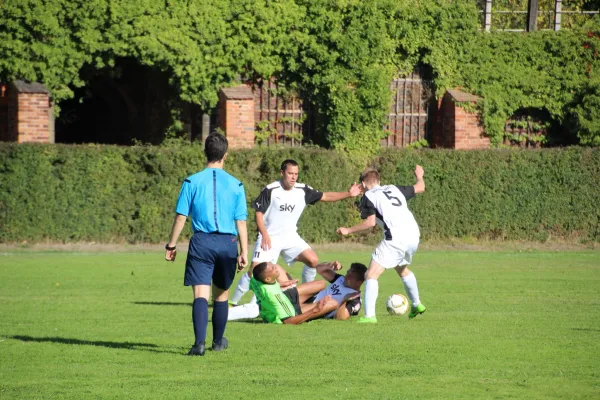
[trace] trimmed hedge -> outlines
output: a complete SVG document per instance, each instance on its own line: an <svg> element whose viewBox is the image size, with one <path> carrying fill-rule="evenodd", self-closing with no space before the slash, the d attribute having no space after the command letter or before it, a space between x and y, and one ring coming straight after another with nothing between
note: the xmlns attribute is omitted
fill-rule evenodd
<svg viewBox="0 0 600 400"><path fill-rule="evenodd" d="M483 150L479 151L419 150L382 151L375 159L358 161L338 152L310 148L258 149L231 152L225 169L244 182L249 203L264 185L278 178L280 162L286 158L295 158L301 165L301 180L322 191L344 191L355 181L366 163L381 167L383 183L412 184L414 164L419 163L425 168L426 193L411 201L410 206L420 225L423 239L440 239L456 237L472 237L502 239L546 240L551 237L600 241L600 210L597 203L600 190L600 149L580 148L529 150ZM160 147L124 147L93 145L76 145L0 144L0 242L81 241L116 242L163 242L167 240L174 215L174 207L182 179L204 168L205 160L200 145L175 145ZM299 224L300 234L309 242L341 241L334 228L359 222L355 201L346 200L334 203L321 203L307 208ZM360 240L377 241L381 232L361 235ZM250 212L250 240L254 237L254 213ZM183 235L190 236L188 223Z"/></svg>

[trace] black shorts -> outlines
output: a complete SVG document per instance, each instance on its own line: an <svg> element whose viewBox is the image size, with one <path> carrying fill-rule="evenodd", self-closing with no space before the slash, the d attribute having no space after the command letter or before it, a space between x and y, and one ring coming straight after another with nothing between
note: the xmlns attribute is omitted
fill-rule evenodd
<svg viewBox="0 0 600 400"><path fill-rule="evenodd" d="M283 292L286 296L291 302L294 307L297 316L298 315L302 314L302 312L299 301L299 296L298 291L296 287L295 287L288 289Z"/></svg>

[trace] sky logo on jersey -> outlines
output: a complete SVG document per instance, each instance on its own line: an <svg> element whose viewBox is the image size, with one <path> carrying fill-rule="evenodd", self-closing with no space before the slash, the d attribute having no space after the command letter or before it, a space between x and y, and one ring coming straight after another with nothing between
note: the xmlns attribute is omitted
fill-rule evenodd
<svg viewBox="0 0 600 400"><path fill-rule="evenodd" d="M287 204L280 205L279 211L288 211L293 212L295 205L289 205L286 203Z"/></svg>

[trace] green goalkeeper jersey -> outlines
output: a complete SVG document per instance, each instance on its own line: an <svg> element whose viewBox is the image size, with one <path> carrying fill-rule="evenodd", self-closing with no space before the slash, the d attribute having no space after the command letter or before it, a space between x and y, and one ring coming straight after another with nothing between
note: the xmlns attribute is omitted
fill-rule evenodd
<svg viewBox="0 0 600 400"><path fill-rule="evenodd" d="M286 295L282 291L280 286L278 283L272 284L264 284L256 280L252 277L250 281L250 288L256 296L260 311L261 318L265 321L271 323L281 324L283 319L297 315L293 305Z"/></svg>

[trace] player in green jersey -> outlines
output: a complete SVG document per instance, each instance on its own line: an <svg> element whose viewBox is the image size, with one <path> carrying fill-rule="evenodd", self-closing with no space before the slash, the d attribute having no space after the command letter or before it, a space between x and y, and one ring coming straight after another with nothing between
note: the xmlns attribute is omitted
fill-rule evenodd
<svg viewBox="0 0 600 400"><path fill-rule="evenodd" d="M341 319L346 319L360 309L359 290L364 278L364 271L360 271L359 265L354 265L345 277L335 273L342 267L338 262L328 263L323 263L318 266L319 272L332 284L327 287L326 281L315 281L292 287L297 281L293 280L285 281L282 275L286 273L280 266L268 262L256 265L251 282L251 287L257 298L261 316L264 321L274 323L298 324L303 322L322 317ZM345 282L351 286L346 286ZM354 302L358 302L357 306Z"/></svg>
<svg viewBox="0 0 600 400"><path fill-rule="evenodd" d="M253 277L250 282L250 287L256 295L260 309L260 316L267 322L273 323L298 324L321 316L331 311L332 307L337 306L332 303L331 297L327 297L315 304L304 304L308 299L326 287L324 281L315 281L301 285L300 289L293 287L284 292L279 282L280 270L277 265L269 262L265 262L257 265L253 271ZM283 283L284 288L294 285L295 281L289 281L289 284Z"/></svg>

